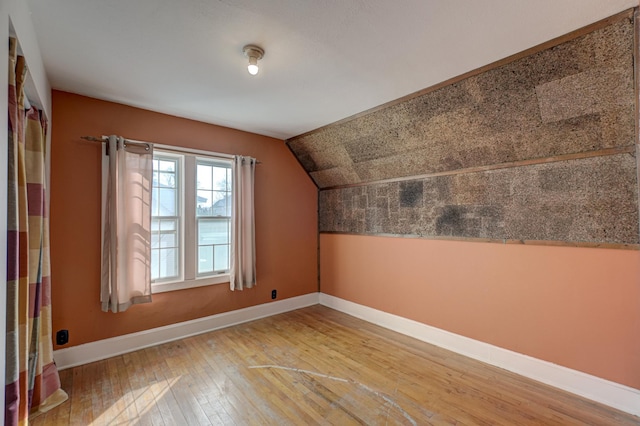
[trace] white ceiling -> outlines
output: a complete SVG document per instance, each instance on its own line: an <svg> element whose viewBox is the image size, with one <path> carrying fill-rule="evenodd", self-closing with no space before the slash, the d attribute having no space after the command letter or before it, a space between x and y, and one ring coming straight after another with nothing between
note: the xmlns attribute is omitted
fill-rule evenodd
<svg viewBox="0 0 640 426"><path fill-rule="evenodd" d="M228 0L28 0L48 76L53 88L284 139L309 131L422 89L523 50L639 4L637 0ZM248 75L242 48L247 43L259 44L266 51L258 77Z"/></svg>

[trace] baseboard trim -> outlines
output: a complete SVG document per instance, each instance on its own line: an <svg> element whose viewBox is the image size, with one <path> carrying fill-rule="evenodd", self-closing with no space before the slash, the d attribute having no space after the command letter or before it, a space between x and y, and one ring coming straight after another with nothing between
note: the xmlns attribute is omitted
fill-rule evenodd
<svg viewBox="0 0 640 426"><path fill-rule="evenodd" d="M555 364L462 336L415 321L322 293L309 294L170 325L54 351L53 355L59 370L86 364L152 346L262 318L310 306L320 304L394 331L521 375L640 417L640 390L629 387Z"/></svg>
<svg viewBox="0 0 640 426"><path fill-rule="evenodd" d="M518 374L626 412L640 417L640 390L629 387L581 372L459 335L402 317L378 310L326 294L320 292L319 299L320 304L397 332Z"/></svg>
<svg viewBox="0 0 640 426"><path fill-rule="evenodd" d="M86 364L152 346L211 331L270 316L318 304L319 300L319 293L312 293L290 298L192 320L116 337L57 350L52 354L59 370Z"/></svg>

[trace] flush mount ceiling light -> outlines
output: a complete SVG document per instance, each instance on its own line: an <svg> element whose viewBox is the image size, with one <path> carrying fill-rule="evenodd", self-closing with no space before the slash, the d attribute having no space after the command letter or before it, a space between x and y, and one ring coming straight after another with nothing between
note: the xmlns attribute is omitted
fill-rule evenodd
<svg viewBox="0 0 640 426"><path fill-rule="evenodd" d="M249 63L247 68L249 73L252 75L256 75L259 71L258 62L264 55L264 50L256 45L246 45L243 49L244 55L249 58Z"/></svg>

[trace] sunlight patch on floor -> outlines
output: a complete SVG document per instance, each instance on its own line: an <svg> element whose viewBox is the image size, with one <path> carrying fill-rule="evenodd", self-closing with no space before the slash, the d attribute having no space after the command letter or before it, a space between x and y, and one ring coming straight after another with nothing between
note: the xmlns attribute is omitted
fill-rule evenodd
<svg viewBox="0 0 640 426"><path fill-rule="evenodd" d="M90 423L91 426L98 426L107 425L111 426L131 424L132 420L140 420L151 408L155 406L157 401L163 398L180 379L181 375L132 390L126 393L103 412L100 416Z"/></svg>

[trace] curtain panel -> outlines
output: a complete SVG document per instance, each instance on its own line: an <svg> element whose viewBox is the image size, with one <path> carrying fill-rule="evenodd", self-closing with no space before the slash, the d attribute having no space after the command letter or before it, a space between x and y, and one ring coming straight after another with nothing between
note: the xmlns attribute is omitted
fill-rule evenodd
<svg viewBox="0 0 640 426"><path fill-rule="evenodd" d="M107 145L108 161L108 171L106 175L106 196L103 219L101 290L101 303L103 311L122 312L134 304L151 302L151 271L150 267L151 257L151 202L153 146L149 144L130 143L123 138L111 135L108 139Z"/></svg>
<svg viewBox="0 0 640 426"><path fill-rule="evenodd" d="M255 234L254 199L254 186L256 159L243 156L234 156L232 170L233 201L231 231L232 250L230 274L230 290L240 290L253 287L256 283L256 257Z"/></svg>
<svg viewBox="0 0 640 426"><path fill-rule="evenodd" d="M45 412L65 401L68 395L60 388L60 381L53 357L51 314L51 286L49 260L49 235L46 196L46 121L41 111L28 105L24 91L27 69L24 58L17 55L17 41L12 37L9 41L8 159L7 248L7 305L5 409L5 425L28 424L29 416Z"/></svg>

